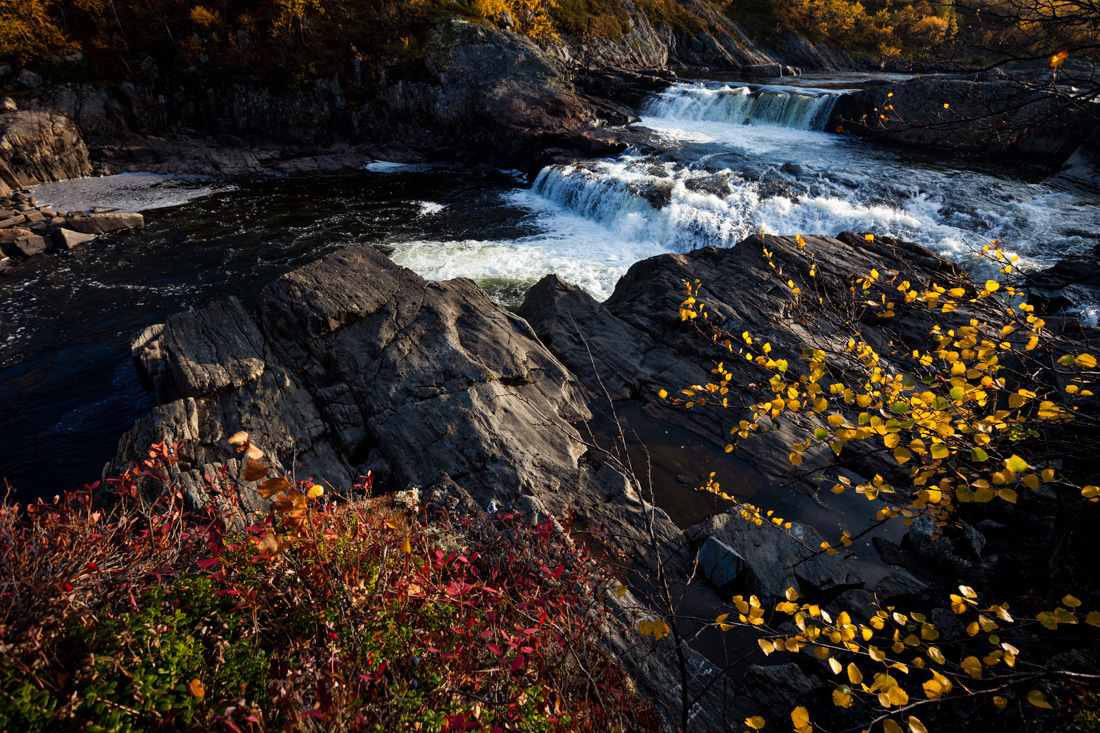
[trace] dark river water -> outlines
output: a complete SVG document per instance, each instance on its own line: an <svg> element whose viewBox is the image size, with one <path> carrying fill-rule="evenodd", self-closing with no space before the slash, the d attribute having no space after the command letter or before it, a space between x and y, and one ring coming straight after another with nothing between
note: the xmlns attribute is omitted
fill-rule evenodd
<svg viewBox="0 0 1100 733"><path fill-rule="evenodd" d="M531 186L514 173L487 168L376 163L354 173L222 183L128 176L44 185L35 190L39 200L68 210L100 205L144 211L148 226L141 232L21 263L0 280L0 474L11 481L21 499L50 495L94 481L125 430L153 405L133 371L128 343L137 330L231 293L248 303L276 276L347 245L369 243L428 278L473 277L504 305L517 305L526 289L548 272L555 272L603 299L629 265L645 257L709 245L730 246L752 232L834 234L845 229L896 234L924 244L981 271L975 252L993 238L1021 256L1025 268L1051 263L1065 253L1091 251L1100 228L1097 194L1066 187L1046 171L877 148L821 131L836 96L863 79L803 77L796 86L780 87L716 80L679 84L651 99L630 134L636 145L619 158L547 167ZM695 481L669 468L666 484ZM681 522L694 520L697 509L685 509Z"/></svg>

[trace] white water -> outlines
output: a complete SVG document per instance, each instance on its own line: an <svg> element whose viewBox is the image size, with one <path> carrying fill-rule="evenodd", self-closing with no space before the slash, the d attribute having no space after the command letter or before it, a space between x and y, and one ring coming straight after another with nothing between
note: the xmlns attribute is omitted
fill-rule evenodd
<svg viewBox="0 0 1100 733"><path fill-rule="evenodd" d="M647 104L643 114L651 117L684 120L689 122L708 121L736 125L761 125L785 127L803 130L823 130L838 96L831 92L796 89L763 88L754 91L747 86L709 85L699 83L694 85L678 84L655 96Z"/></svg>
<svg viewBox="0 0 1100 733"><path fill-rule="evenodd" d="M638 149L617 158L546 167L531 187L506 196L506 203L523 209L539 233L517 239L395 242L395 260L433 279L465 275L498 292L503 281L526 286L552 271L604 299L630 264L658 253L689 251L704 246L731 246L754 233L835 235L845 230L893 235L921 243L972 268L980 276L994 274L975 253L994 239L1008 252L1021 255L1020 266L1026 269L1051 264L1067 254L1089 252L1100 240L1100 200L1096 195L1057 188L1043 180L1047 174L923 153L882 148L824 131L838 91L810 86L753 86L703 82L677 84L648 100L636 129Z"/></svg>

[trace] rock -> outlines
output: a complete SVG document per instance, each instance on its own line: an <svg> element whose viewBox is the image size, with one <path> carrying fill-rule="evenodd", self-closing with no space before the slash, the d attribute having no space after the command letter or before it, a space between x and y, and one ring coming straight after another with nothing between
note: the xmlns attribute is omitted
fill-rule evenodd
<svg viewBox="0 0 1100 733"><path fill-rule="evenodd" d="M803 597L830 598L847 589L862 587L863 580L847 560L816 551L823 540L813 528L796 521L787 531L765 522L762 526L744 518L735 510L712 518L687 530L688 537L701 544L699 560L707 578L720 588L736 583L740 592L757 594L766 605L782 597L788 587L794 587Z"/></svg>
<svg viewBox="0 0 1100 733"><path fill-rule="evenodd" d="M10 256L16 256L29 257L40 254L46 250L47 243L44 237L33 235L18 238L9 242L0 241L0 248L6 254Z"/></svg>
<svg viewBox="0 0 1100 733"><path fill-rule="evenodd" d="M911 551L929 563L960 571L964 571L970 568L972 563L980 562L981 551L985 544L985 538L974 528L967 524L960 522L961 527L955 530L949 539L944 529L935 526L935 520L928 516L921 516L914 520L905 537L904 544Z"/></svg>
<svg viewBox="0 0 1100 733"><path fill-rule="evenodd" d="M833 616L834 620L840 611L846 611L853 619L866 623L875 615L878 605L873 593L864 589L854 589L843 592L828 609L834 611Z"/></svg>
<svg viewBox="0 0 1100 733"><path fill-rule="evenodd" d="M897 572L893 572L884 577L877 583L872 592L881 604L905 596L913 596L921 593L928 585L905 574Z"/></svg>
<svg viewBox="0 0 1100 733"><path fill-rule="evenodd" d="M42 86L43 80L41 76L29 70L24 70L16 76L16 84L26 89L34 90Z"/></svg>
<svg viewBox="0 0 1100 733"><path fill-rule="evenodd" d="M778 63L766 63L764 64L757 64L746 66L741 69L741 73L747 76L772 77L779 77L783 76L783 66Z"/></svg>
<svg viewBox="0 0 1100 733"><path fill-rule="evenodd" d="M25 222L27 218L19 213L6 219L0 220L0 230L14 227Z"/></svg>
<svg viewBox="0 0 1100 733"><path fill-rule="evenodd" d="M714 537L708 537L698 552L696 558L704 578L712 585L720 589L725 589L733 584L741 573L748 568L745 562L734 549Z"/></svg>
<svg viewBox="0 0 1100 733"><path fill-rule="evenodd" d="M705 367L723 359L723 355L677 316L683 297L683 282L699 282L712 320L736 335L748 331L756 340L769 342L778 353L798 355L810 341L844 352L846 341L839 333L812 331L792 316L796 299L787 289L760 287L774 277L762 250L765 246L783 262L787 276L798 274L828 297L845 292L851 273L918 268L932 279L954 270L949 262L916 245L881 237L872 242L849 232L837 238L805 237L805 250L791 237L751 237L731 248L708 248L651 258L633 265L617 284L614 294L603 304L551 274L530 289L517 313L527 319L541 339L579 379L592 399L637 400L644 404L646 414L687 429L718 446L728 445L729 425L756 418L750 410L733 407L771 398L766 374L743 360L726 361L734 375L730 385L729 410L716 401L685 410L658 396L662 387L671 392L712 379ZM809 495L818 489L802 478L807 472L830 463L834 455L822 444L811 447L797 469L788 462L789 446L825 424L802 415L792 415L733 445L735 454L778 483L789 483ZM872 337L880 351L890 352L889 341L924 345L920 331L932 325L905 326L905 334L874 330ZM808 251L815 256L816 276L809 278ZM882 473L887 467L875 465L875 472Z"/></svg>
<svg viewBox="0 0 1100 733"><path fill-rule="evenodd" d="M1097 121L1089 112L1063 104L1043 91L1012 80L997 80L955 76L920 78L891 85L875 86L839 97L826 129L842 128L847 133L874 140L926 147L945 148L961 152L1061 165L1082 145L1097 126ZM888 104L905 113L882 115Z"/></svg>
<svg viewBox="0 0 1100 733"><path fill-rule="evenodd" d="M807 677L796 664L789 663L770 666L751 665L741 681L741 688L759 707L758 714L769 720L781 720L789 718L790 712L797 706L806 704L814 690L820 683L816 678Z"/></svg>
<svg viewBox="0 0 1100 733"><path fill-rule="evenodd" d="M61 115L31 110L20 110L0 117L0 195L7 195L12 190L48 181L58 181L90 175L92 170L89 154L79 131L70 119Z"/></svg>
<svg viewBox="0 0 1100 733"><path fill-rule="evenodd" d="M1029 303L1035 305L1039 312L1045 314L1052 314L1067 310L1100 304L1100 261L1094 253L1091 257L1068 258L1060 261L1050 268L1028 274L1024 281Z"/></svg>
<svg viewBox="0 0 1100 733"><path fill-rule="evenodd" d="M469 279L432 283L390 261L371 246L349 247L281 277L264 290L253 313L231 297L196 311L174 315L162 326L144 330L131 348L142 377L155 388L158 406L123 436L108 475L145 454L150 443L165 440L180 444L177 482L186 486L191 505L206 503L201 473L236 456L226 437L245 429L273 468L324 481L340 492L351 491L363 462L385 460L399 485L425 487L424 503L484 511L491 501L503 509L574 518L574 531L584 532L644 578L655 573L658 556L672 578L686 579L692 565L680 532L663 511L643 502L632 481L597 451L588 451L572 423L590 417L575 379L538 340L526 321L500 307ZM636 679L662 682L653 694L678 704L666 681L679 679L678 655L666 642L656 657L648 644L640 646L627 608L621 606L622 628L608 631L607 644L622 651L623 663ZM715 666L691 651L689 683L696 692L728 693ZM246 514L264 511L265 502L247 486L240 488ZM644 608L645 583L631 584L641 599L633 611ZM701 715L713 725L724 708L720 705Z"/></svg>
<svg viewBox="0 0 1100 733"><path fill-rule="evenodd" d="M144 218L142 214L132 213L114 213L112 214L93 214L86 216L73 218L68 221L66 226L74 231L89 234L103 234L135 228L140 228L144 226Z"/></svg>
<svg viewBox="0 0 1100 733"><path fill-rule="evenodd" d="M10 97L5 97L0 100L0 112L15 112L18 108L16 102Z"/></svg>
<svg viewBox="0 0 1100 733"><path fill-rule="evenodd" d="M931 616L932 623L944 638L946 640L950 641L962 639L965 635L965 629L963 625L959 620L958 616L948 609L942 608L932 609Z"/></svg>

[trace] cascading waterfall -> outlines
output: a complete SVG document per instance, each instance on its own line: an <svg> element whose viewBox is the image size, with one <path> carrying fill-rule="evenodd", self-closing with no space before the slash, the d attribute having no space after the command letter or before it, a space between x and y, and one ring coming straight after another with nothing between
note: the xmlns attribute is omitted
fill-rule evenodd
<svg viewBox="0 0 1100 733"><path fill-rule="evenodd" d="M804 130L823 130L838 96L834 93L767 89L753 90L746 86L724 86L716 87L699 84L676 84L651 99L643 113L657 118L718 122L745 125L769 125Z"/></svg>

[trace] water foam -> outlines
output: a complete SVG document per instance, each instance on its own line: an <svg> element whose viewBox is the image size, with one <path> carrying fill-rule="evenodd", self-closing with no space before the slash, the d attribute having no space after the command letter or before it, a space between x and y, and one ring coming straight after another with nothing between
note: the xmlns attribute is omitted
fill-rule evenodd
<svg viewBox="0 0 1100 733"><path fill-rule="evenodd" d="M783 89L766 88L754 90L746 86L682 84L673 85L650 99L643 111L646 116L690 122L719 122L724 124L777 126L803 130L823 130L838 96L836 93L823 90Z"/></svg>

